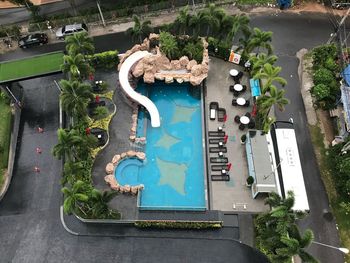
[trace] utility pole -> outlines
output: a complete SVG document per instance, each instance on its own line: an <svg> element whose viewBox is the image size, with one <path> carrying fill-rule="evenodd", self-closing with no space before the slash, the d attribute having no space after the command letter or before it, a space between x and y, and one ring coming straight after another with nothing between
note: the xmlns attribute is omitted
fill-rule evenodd
<svg viewBox="0 0 350 263"><path fill-rule="evenodd" d="M331 34L331 36L327 42L327 44L328 44L332 43L334 39L339 33L341 26L345 23L346 19L350 13L350 8L349 8L346 13L338 24L336 28L334 33Z"/></svg>
<svg viewBox="0 0 350 263"><path fill-rule="evenodd" d="M104 27L106 27L105 21L103 15L103 14L100 7L99 1L97 0L96 2L101 18L102 22Z"/></svg>

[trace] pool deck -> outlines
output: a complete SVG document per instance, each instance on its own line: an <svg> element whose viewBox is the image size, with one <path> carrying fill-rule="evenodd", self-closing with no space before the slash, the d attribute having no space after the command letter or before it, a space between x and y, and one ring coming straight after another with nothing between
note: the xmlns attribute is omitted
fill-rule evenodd
<svg viewBox="0 0 350 263"><path fill-rule="evenodd" d="M228 135L227 150L226 156L232 165L230 172L230 182L211 181L210 176L211 171L209 162L208 167L209 172L210 202L210 206L212 210L218 210L235 213L236 212L250 212L255 213L269 210L269 207L264 204L264 198L262 197L255 199L252 198L251 189L246 186L246 180L248 176L248 170L245 152L245 146L240 143L240 139L241 135L247 132L247 129L240 131L237 124L234 121L234 117L237 115L243 116L246 112L251 112L252 107L242 107L232 106L233 93L229 91L229 86L235 83L229 75L229 71L234 68L243 72L243 68L235 64L211 57L209 65L210 68L206 84L207 85L206 98L206 110L207 114L206 118L207 126L209 131L215 131L224 123L209 119L209 103L215 101L219 103L219 107L226 109L227 115L227 119L224 130ZM247 91L240 96L246 99L251 99L251 95L248 83L249 79L246 72L240 82L248 87ZM218 153L208 153L209 157L218 157Z"/></svg>

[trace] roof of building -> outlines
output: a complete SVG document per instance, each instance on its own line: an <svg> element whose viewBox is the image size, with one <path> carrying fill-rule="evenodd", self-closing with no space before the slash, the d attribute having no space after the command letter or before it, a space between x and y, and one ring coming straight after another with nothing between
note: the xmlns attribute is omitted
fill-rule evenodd
<svg viewBox="0 0 350 263"><path fill-rule="evenodd" d="M247 138L247 154L251 159L253 163L248 162L249 173L255 177L255 181L257 186L257 192L269 192L273 191L277 192L274 170L273 165L273 159L271 151L269 148L270 143L268 139L266 134L263 134L259 131L249 131Z"/></svg>

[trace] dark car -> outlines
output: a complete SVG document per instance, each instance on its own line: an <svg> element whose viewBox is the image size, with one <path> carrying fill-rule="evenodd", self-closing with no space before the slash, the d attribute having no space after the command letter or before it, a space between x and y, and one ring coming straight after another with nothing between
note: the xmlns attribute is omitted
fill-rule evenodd
<svg viewBox="0 0 350 263"><path fill-rule="evenodd" d="M38 33L34 34L31 34L26 36L22 38L18 41L18 46L22 48L26 48L32 46L47 44L48 42L48 37L46 34L42 33Z"/></svg>

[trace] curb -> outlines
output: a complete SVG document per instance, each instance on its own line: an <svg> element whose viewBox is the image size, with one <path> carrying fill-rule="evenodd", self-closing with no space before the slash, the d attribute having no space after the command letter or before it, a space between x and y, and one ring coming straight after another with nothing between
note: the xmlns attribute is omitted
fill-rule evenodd
<svg viewBox="0 0 350 263"><path fill-rule="evenodd" d="M3 186L1 190L0 191L0 201L3 199L10 185L12 179L13 173L13 169L15 158L17 145L17 141L19 130L21 114L22 109L17 107L15 107L14 119L12 122L12 127L10 143L9 157L8 164L8 174L6 178ZM23 98L23 92L21 95L21 102Z"/></svg>

